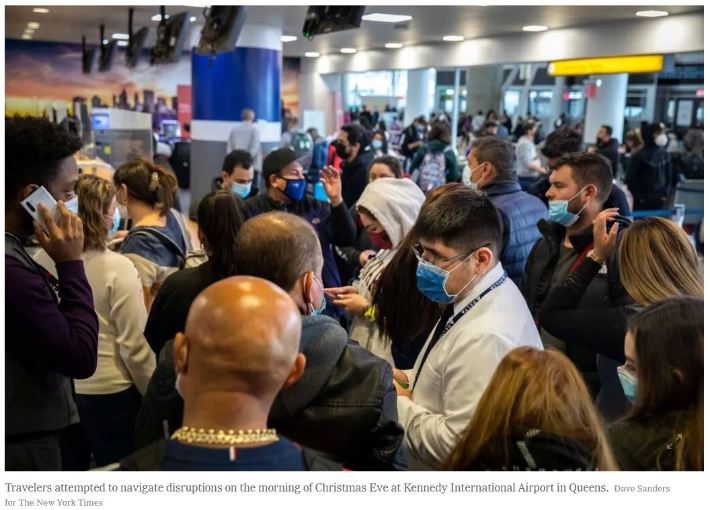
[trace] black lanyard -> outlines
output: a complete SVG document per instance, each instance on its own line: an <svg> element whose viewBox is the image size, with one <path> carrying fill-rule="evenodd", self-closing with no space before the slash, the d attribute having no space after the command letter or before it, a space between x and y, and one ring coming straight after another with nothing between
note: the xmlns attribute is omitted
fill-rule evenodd
<svg viewBox="0 0 710 510"><path fill-rule="evenodd" d="M507 278L507 274L504 273L502 277L486 289L479 295L475 298L457 314L449 320L444 328L439 334L432 338L428 345L416 374L412 388L413 392L419 378L420 374L431 351L438 341L449 332L456 323L490 292L504 283Z"/></svg>

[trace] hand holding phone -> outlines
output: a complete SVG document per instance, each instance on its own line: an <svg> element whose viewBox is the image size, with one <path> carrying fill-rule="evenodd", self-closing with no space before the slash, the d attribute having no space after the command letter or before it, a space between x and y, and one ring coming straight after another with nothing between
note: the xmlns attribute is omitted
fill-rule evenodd
<svg viewBox="0 0 710 510"><path fill-rule="evenodd" d="M39 211L40 204L43 204L49 212L54 222L58 224L60 219L59 211L55 200L44 186L41 186L29 195L25 200L21 202L22 207L30 214L34 220L40 224L47 235L49 231Z"/></svg>
<svg viewBox="0 0 710 510"><path fill-rule="evenodd" d="M46 227L47 233L37 220L34 224L35 234L41 246L56 264L67 261L80 260L83 250L84 239L83 226L81 220L67 209L61 200L57 205L60 218L58 224L54 220L51 213L44 203L39 203L36 208L40 219Z"/></svg>

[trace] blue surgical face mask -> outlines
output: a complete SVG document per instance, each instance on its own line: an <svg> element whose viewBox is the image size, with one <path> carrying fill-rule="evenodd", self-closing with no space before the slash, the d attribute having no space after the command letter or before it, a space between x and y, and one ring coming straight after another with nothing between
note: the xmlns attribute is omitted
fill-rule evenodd
<svg viewBox="0 0 710 510"><path fill-rule="evenodd" d="M636 376L632 374L626 369L622 366L617 367L618 376L625 395L628 400L633 404L635 400L637 385L638 384Z"/></svg>
<svg viewBox="0 0 710 510"><path fill-rule="evenodd" d="M112 237L118 231L120 224L121 216L118 206L115 210L114 215L110 218L112 218L112 227L109 231L108 233L108 237ZM110 216L106 215L104 216L108 217Z"/></svg>
<svg viewBox="0 0 710 510"><path fill-rule="evenodd" d="M373 149L378 150L382 148L383 146L383 144L382 140L374 140L373 139L372 144Z"/></svg>
<svg viewBox="0 0 710 510"><path fill-rule="evenodd" d="M306 179L287 179L280 176L276 176L287 182L285 190L281 190L286 196L293 201L298 202L303 198L305 192L306 186Z"/></svg>
<svg viewBox="0 0 710 510"><path fill-rule="evenodd" d="M473 254L473 252L453 268L449 271L444 270L425 260L417 253L417 257L419 261L416 274L417 276L417 286L420 292L432 301L440 303L450 303L465 289L469 286L478 275L475 275L457 294L449 294L446 290L446 284L451 273L457 269L469 259Z"/></svg>
<svg viewBox="0 0 710 510"><path fill-rule="evenodd" d="M78 196L74 196L71 200L64 202L64 204L68 210L75 214L76 215L78 215L79 205Z"/></svg>
<svg viewBox="0 0 710 510"><path fill-rule="evenodd" d="M326 307L326 297L324 292L323 287L319 280L318 280L314 273L313 280L319 284L317 285L321 288L322 298L320 307L317 311L314 306L314 305L309 303L309 306L314 309L310 313L311 316L318 316L322 314Z"/></svg>
<svg viewBox="0 0 710 510"><path fill-rule="evenodd" d="M570 227L578 220L581 213L585 209L589 202L586 203L578 213L572 213L568 211L568 206L569 202L581 194L584 188L569 200L557 200L549 201L549 211L551 220L565 227Z"/></svg>
<svg viewBox="0 0 710 510"><path fill-rule="evenodd" d="M231 187L231 192L241 197L242 198L246 198L250 193L252 188L252 184L246 184L238 183L234 182Z"/></svg>

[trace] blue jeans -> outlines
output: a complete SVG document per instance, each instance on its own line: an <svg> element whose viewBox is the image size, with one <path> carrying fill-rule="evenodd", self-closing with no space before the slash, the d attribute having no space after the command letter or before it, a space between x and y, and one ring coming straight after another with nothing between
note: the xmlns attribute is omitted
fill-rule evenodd
<svg viewBox="0 0 710 510"><path fill-rule="evenodd" d="M80 470L89 468L91 453L94 458L96 468L117 462L130 454L136 416L140 407L142 398L135 385L125 390L116 394L96 395L76 394L76 402L80 417L80 422L70 434L65 434L61 443L62 449L62 470Z"/></svg>

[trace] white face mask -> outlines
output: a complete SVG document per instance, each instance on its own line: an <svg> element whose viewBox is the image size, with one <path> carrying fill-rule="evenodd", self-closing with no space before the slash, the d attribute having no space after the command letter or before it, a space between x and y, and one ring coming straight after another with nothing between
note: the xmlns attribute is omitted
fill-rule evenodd
<svg viewBox="0 0 710 510"><path fill-rule="evenodd" d="M462 175L462 181L465 185L474 190L477 190L479 182L482 180L482 176L476 183L471 181L472 172L476 170L482 166L485 162L480 164L472 170L471 170L467 162Z"/></svg>
<svg viewBox="0 0 710 510"><path fill-rule="evenodd" d="M668 143L668 138L665 132L660 134L654 138L654 143L659 147L665 147Z"/></svg>

